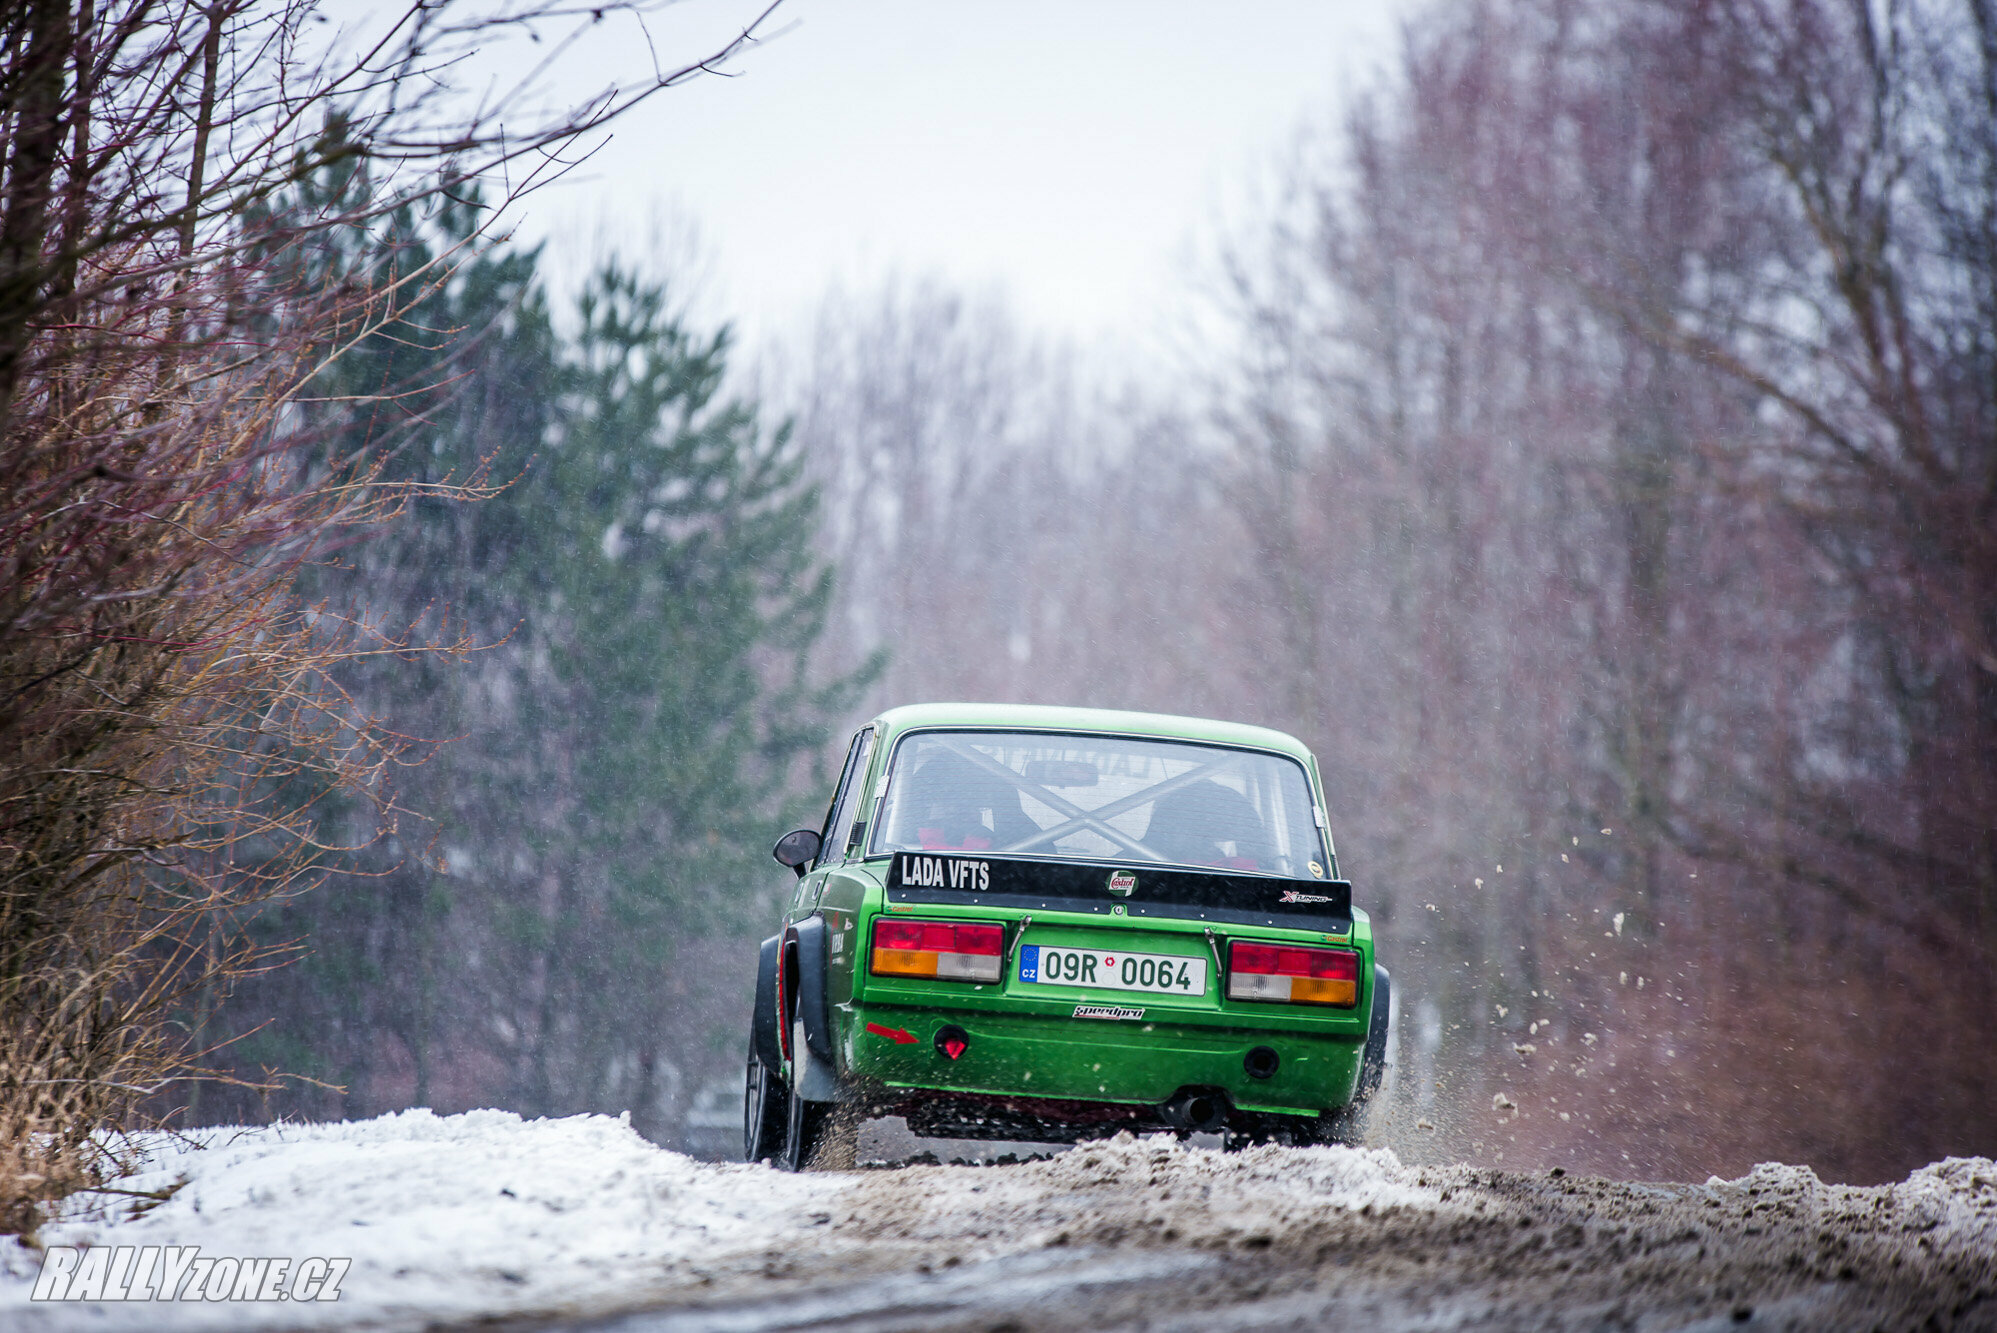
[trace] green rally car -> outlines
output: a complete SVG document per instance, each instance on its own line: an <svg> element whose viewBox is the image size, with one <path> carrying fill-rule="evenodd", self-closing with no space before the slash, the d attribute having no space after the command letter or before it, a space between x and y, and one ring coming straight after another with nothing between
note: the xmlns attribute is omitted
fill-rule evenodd
<svg viewBox="0 0 1997 1333"><path fill-rule="evenodd" d="M1314 757L1293 737L1253 726L1140 713L1003 705L931 704L886 711L855 736L822 828L787 833L773 854L799 876L781 931L762 943L746 1078L745 1157L790 1167L851 1165L857 1126L869 1116L902 1115L917 1135L1065 1142L1128 1131L1220 1132L1229 1147L1273 1140L1301 1144L1352 1140L1386 1067L1390 978L1375 962L1371 926L1339 874Z"/></svg>

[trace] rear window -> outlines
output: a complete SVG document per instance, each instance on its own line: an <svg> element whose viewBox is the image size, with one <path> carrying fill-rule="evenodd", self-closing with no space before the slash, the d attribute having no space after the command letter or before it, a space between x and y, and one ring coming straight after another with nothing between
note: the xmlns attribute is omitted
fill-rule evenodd
<svg viewBox="0 0 1997 1333"><path fill-rule="evenodd" d="M884 807L869 854L929 850L979 851L1024 857L1163 864L1322 879L1331 865L1315 822L1305 770L1294 759L1264 752L1168 741L1092 735L968 731L913 733L898 742L890 767Z"/></svg>

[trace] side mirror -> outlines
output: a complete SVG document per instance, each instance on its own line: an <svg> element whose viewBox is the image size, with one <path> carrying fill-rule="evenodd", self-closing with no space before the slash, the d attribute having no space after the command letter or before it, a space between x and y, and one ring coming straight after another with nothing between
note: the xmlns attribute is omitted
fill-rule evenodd
<svg viewBox="0 0 1997 1333"><path fill-rule="evenodd" d="M808 864L816 859L821 849L821 837L817 830L806 828L786 833L774 846L772 855L779 863L792 868L797 876L802 877Z"/></svg>

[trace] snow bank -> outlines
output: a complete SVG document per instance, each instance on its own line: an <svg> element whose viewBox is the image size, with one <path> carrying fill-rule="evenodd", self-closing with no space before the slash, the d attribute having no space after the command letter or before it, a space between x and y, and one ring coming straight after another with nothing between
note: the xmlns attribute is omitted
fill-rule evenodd
<svg viewBox="0 0 1997 1333"><path fill-rule="evenodd" d="M1440 1190L1419 1184L1420 1171L1403 1166L1391 1151L1341 1147L1289 1148L1273 1145L1232 1154L1183 1145L1164 1135L1139 1138L1123 1133L1046 1160L996 1171L954 1167L911 1167L890 1173L893 1193L864 1191L853 1198L853 1223L882 1237L919 1244L956 1244L964 1259L984 1259L1046 1245L1142 1242L1260 1243L1317 1225L1332 1213L1382 1216L1393 1209L1441 1209Z"/></svg>
<svg viewBox="0 0 1997 1333"><path fill-rule="evenodd" d="M768 1168L700 1163L649 1144L622 1120L593 1115L534 1122L497 1110L442 1117L418 1109L360 1122L198 1131L190 1143L157 1136L141 1144L147 1161L120 1189L155 1190L185 1182L166 1203L133 1217L128 1201L77 1208L40 1231L44 1245L200 1246L203 1255L351 1258L337 1303L143 1302L29 1303L41 1257L11 1241L0 1242L0 1325L14 1329L418 1326L439 1319L623 1305L687 1283L687 1266L713 1256L786 1246L814 1223L810 1214L852 1187L851 1177L784 1175Z"/></svg>
<svg viewBox="0 0 1997 1333"><path fill-rule="evenodd" d="M1987 1158L1949 1158L1911 1173L1907 1180L1889 1188L1909 1231L1933 1233L1933 1243L1997 1257L1997 1164Z"/></svg>
<svg viewBox="0 0 1997 1333"><path fill-rule="evenodd" d="M942 1167L795 1176L760 1167L700 1163L645 1142L622 1120L593 1116L531 1122L497 1110L442 1117L419 1109L363 1122L204 1130L185 1140L156 1135L142 1143L144 1165L117 1186L139 1192L177 1187L167 1201L139 1212L126 1197L90 1195L40 1232L46 1247L198 1246L203 1256L351 1259L336 1304L223 1300L30 1302L41 1256L11 1241L0 1242L0 1326L29 1330L406 1327L518 1314L599 1312L692 1295L743 1273L806 1276L798 1261L823 1269L863 1250L877 1264L937 1247L978 1259L1113 1236L1161 1239L1259 1234L1339 1208L1359 1212L1435 1201L1388 1152L1266 1149L1231 1155L1126 1135L1039 1162L1002 1169Z"/></svg>
<svg viewBox="0 0 1997 1333"><path fill-rule="evenodd" d="M1950 1158L1913 1171L1904 1181L1884 1186L1862 1187L1826 1184L1809 1167L1772 1163L1760 1163L1747 1175L1731 1181L1711 1176L1704 1188L1718 1198L1749 1196L1765 1201L1805 1205L1817 1217L1836 1227L1858 1223L1865 1232L1915 1239L1921 1264L1949 1254L1980 1256L1997 1276L1997 1163L1988 1158Z"/></svg>

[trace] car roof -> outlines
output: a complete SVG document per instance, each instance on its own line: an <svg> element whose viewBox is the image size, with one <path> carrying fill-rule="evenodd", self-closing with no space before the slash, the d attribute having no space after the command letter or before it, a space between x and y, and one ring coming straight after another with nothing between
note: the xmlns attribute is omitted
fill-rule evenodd
<svg viewBox="0 0 1997 1333"><path fill-rule="evenodd" d="M1311 766L1311 753L1299 740L1283 732L1243 723L1144 712L1073 707L991 703L943 702L907 705L885 711L873 723L884 740L911 730L958 727L1003 730L1016 729L1149 736L1269 750L1291 755Z"/></svg>

